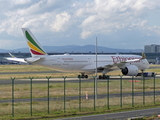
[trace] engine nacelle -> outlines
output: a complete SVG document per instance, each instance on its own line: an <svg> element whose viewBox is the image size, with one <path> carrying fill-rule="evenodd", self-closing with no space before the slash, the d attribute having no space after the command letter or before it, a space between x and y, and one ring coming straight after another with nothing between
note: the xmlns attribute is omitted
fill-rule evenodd
<svg viewBox="0 0 160 120"><path fill-rule="evenodd" d="M121 69L122 74L125 75L132 76L136 76L137 75L139 70L137 66L133 65L129 65L131 66L128 66L124 68Z"/></svg>

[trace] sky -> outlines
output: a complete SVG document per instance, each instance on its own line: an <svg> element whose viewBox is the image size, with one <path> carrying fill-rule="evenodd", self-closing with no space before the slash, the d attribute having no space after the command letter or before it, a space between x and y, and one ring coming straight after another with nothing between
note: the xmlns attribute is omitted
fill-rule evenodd
<svg viewBox="0 0 160 120"><path fill-rule="evenodd" d="M96 45L96 37L98 46L101 46L113 48L134 49L143 49L145 45L156 44L160 44L160 0L0 0L0 49L15 49L27 47L27 45L24 36L23 36L21 28L29 28L42 46L55 46L74 45L78 45L82 46L87 45Z"/></svg>

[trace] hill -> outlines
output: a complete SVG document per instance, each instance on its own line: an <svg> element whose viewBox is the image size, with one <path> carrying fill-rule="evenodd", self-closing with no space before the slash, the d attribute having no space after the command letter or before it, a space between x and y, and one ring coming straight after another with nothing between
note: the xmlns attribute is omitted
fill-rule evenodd
<svg viewBox="0 0 160 120"><path fill-rule="evenodd" d="M69 45L65 46L43 46L44 50L48 53L67 53L65 52L70 53L95 53L95 45L87 45L83 46L73 45ZM111 48L99 46L96 48L98 48L98 52L101 53L120 53L135 52L141 52L142 49L125 49ZM6 52L18 52L25 53L29 52L28 48L21 48L19 49L14 49L8 50L0 49L0 51L1 53Z"/></svg>

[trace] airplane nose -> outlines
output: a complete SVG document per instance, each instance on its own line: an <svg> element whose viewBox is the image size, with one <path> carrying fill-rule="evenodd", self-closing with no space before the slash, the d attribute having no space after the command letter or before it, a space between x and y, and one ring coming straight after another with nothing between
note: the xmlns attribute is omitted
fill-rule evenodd
<svg viewBox="0 0 160 120"><path fill-rule="evenodd" d="M146 68L147 70L150 66L147 60L146 61Z"/></svg>
<svg viewBox="0 0 160 120"><path fill-rule="evenodd" d="M147 69L150 67L149 62L148 64L148 68Z"/></svg>
<svg viewBox="0 0 160 120"><path fill-rule="evenodd" d="M143 61L143 65L142 70L148 69L149 68L149 64L147 60L146 59Z"/></svg>

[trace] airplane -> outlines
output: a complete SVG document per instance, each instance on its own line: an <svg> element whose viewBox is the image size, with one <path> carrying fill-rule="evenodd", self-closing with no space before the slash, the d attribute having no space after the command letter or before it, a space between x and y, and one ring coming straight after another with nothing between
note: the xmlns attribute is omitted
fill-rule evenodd
<svg viewBox="0 0 160 120"><path fill-rule="evenodd" d="M10 53L8 54L12 57L6 57L5 59L14 61L18 62L27 63L24 59L25 58L18 58L13 55Z"/></svg>
<svg viewBox="0 0 160 120"><path fill-rule="evenodd" d="M32 33L28 28L22 28L22 30L26 40L32 57L23 59L28 63L30 63L52 68L55 70L66 72L78 72L82 74L77 76L83 78L88 78L88 74L94 74L96 70L98 74L99 73L102 73L102 75L96 76L100 79L105 79L107 78L106 74L109 72L119 69L120 69L123 75L132 76L136 76L139 72L140 71L145 71L148 67L149 69L149 64L144 54L141 55L143 56L137 55L120 55L115 54L109 55L73 55L69 54L59 55L48 55L45 51Z"/></svg>
<svg viewBox="0 0 160 120"><path fill-rule="evenodd" d="M15 56L10 53L8 54L13 58L17 58Z"/></svg>

